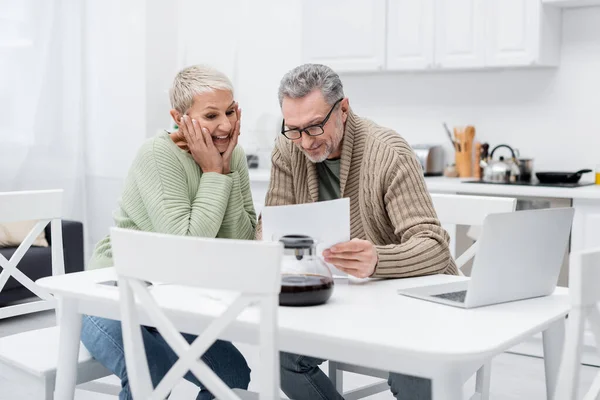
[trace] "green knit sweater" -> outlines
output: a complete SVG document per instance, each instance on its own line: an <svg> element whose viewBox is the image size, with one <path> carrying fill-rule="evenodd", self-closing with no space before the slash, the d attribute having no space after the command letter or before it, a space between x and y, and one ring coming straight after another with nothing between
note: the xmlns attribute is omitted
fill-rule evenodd
<svg viewBox="0 0 600 400"><path fill-rule="evenodd" d="M231 173L227 175L216 173L203 173L190 154L177 146L166 132L146 141L139 151L128 174L118 208L114 214L116 227L145 231L187 236L240 239L253 239L255 233L256 217L251 194L245 154L240 146L235 147L231 161ZM88 267L90 269L112 266L112 253L109 235L98 243Z"/></svg>

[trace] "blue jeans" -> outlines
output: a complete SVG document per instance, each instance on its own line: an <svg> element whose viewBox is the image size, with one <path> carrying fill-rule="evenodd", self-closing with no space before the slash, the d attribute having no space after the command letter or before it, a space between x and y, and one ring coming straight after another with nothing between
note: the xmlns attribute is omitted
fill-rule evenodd
<svg viewBox="0 0 600 400"><path fill-rule="evenodd" d="M318 366L326 360L311 357L281 352L280 356L281 368L281 387L283 391L290 399L299 400L343 400L343 398L336 390L330 379ZM390 373L388 381L392 393L397 400L432 400L431 381L428 379L393 373Z"/></svg>
<svg viewBox="0 0 600 400"><path fill-rule="evenodd" d="M132 400L125 363L121 325L119 321L112 320L84 315L81 336L81 341L94 358L121 379L122 389L119 396L119 400ZM250 381L250 369L241 353L230 342L222 341L216 341L201 358L229 387L247 389ZM142 334L152 383L155 387L174 364L179 359L155 328L142 327ZM192 373L188 372L184 378L201 388L197 400L214 399L213 395L207 391ZM190 343L197 337L193 335L184 334L185 339Z"/></svg>

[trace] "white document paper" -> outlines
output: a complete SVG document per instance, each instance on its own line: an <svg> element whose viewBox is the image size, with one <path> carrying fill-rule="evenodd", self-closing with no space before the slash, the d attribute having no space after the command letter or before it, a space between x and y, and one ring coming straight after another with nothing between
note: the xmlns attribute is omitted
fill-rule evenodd
<svg viewBox="0 0 600 400"><path fill-rule="evenodd" d="M317 243L317 253L322 259L322 251L338 243L350 241L350 204L349 197L335 200L296 205L264 207L262 211L262 236L264 241L278 241L282 236L295 234L311 236ZM328 264L334 276L347 276L347 274Z"/></svg>

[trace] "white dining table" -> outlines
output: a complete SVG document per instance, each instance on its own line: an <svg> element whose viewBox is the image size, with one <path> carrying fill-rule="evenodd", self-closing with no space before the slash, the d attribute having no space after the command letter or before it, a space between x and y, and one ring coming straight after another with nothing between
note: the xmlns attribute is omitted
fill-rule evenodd
<svg viewBox="0 0 600 400"><path fill-rule="evenodd" d="M463 309L398 295L397 289L456 281L469 278L447 275L435 275L415 278L359 281L336 279L333 295L326 304L312 307L279 307L278 322L278 344L281 351L297 353L361 366L432 379L433 399L463 400L463 384L487 361L537 333L543 332L547 398L551 399L558 371L564 336L564 319L570 308L567 288L557 288L553 294L548 296L472 309ZM119 289L97 283L117 279L113 267L39 279L38 284L57 296L60 302L59 319L60 331L59 350L60 358L57 371L55 398L63 400L74 399L82 314L92 315L119 320ZM232 301L236 294L156 283L150 291L180 332L199 334ZM221 339L237 342L256 343L258 339L259 310L250 306L222 335ZM147 315L141 314L140 323L153 325Z"/></svg>

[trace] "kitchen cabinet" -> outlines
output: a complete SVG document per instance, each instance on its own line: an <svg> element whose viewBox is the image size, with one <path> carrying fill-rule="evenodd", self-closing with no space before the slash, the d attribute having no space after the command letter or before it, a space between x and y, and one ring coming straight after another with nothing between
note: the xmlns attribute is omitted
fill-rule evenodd
<svg viewBox="0 0 600 400"><path fill-rule="evenodd" d="M383 69L385 64L386 16L386 0L330 0L326 1L312 0L302 0L302 49L304 62L326 64L338 72L349 71L377 71Z"/></svg>
<svg viewBox="0 0 600 400"><path fill-rule="evenodd" d="M560 12L557 8L543 7L540 1L522 0L488 0L487 12L486 53L486 65L492 67L539 65L557 65L559 60L561 17Z"/></svg>
<svg viewBox="0 0 600 400"><path fill-rule="evenodd" d="M557 65L559 60L561 27L561 13L559 8L544 5L540 0L376 0L369 2L357 0L331 0L324 2L305 0L302 6L302 44L304 62L322 63L330 66L339 72L375 72L383 70L412 71L459 69L478 69L508 67L549 66Z"/></svg>
<svg viewBox="0 0 600 400"><path fill-rule="evenodd" d="M434 68L434 6L435 0L423 0L419 1L409 0L389 0L387 14L387 59L386 68L390 70L416 70Z"/></svg>
<svg viewBox="0 0 600 400"><path fill-rule="evenodd" d="M571 241L571 251L579 251L592 248L600 248L600 200L578 199L573 199L573 206L575 209L575 213Z"/></svg>
<svg viewBox="0 0 600 400"><path fill-rule="evenodd" d="M438 68L480 68L485 66L485 0L436 0L435 13L435 63Z"/></svg>

